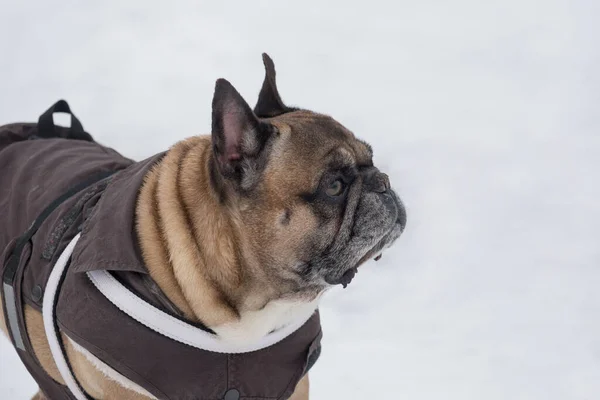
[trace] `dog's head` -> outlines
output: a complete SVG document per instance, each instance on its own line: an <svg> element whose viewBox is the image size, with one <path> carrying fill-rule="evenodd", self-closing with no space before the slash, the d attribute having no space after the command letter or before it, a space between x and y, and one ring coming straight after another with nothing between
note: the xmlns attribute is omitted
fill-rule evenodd
<svg viewBox="0 0 600 400"><path fill-rule="evenodd" d="M401 201L390 185L388 177L373 164L371 147L331 117L303 109L285 106L278 92L273 61L263 53L266 76L254 111L228 81L219 78L216 84L213 105L212 139L213 149L212 179L221 199L231 211L237 221L242 258L260 267L269 284L290 295L315 294L332 285L341 284L345 287L351 281L360 265L379 254L399 237L406 225L406 213Z"/></svg>

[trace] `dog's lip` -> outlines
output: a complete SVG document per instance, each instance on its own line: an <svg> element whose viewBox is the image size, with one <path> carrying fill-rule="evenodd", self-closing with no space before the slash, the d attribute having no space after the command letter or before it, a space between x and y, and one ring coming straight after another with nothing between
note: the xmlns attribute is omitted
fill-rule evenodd
<svg viewBox="0 0 600 400"><path fill-rule="evenodd" d="M379 243L365 255L359 261L356 265L346 270L339 276L333 279L325 278L327 283L333 285L341 284L345 288L349 285L357 273L360 266L371 259L375 259L376 262L381 258L383 249L379 248Z"/></svg>
<svg viewBox="0 0 600 400"><path fill-rule="evenodd" d="M377 258L378 259L380 258L383 250L380 243L379 243L371 249L366 255L361 258L355 267L356 268L360 267L362 265L371 259Z"/></svg>
<svg viewBox="0 0 600 400"><path fill-rule="evenodd" d="M345 288L347 287L350 282L351 282L358 271L358 267L354 267L347 269L343 274L335 278L331 279L330 277L326 277L325 280L328 284L332 285L336 285L340 284Z"/></svg>

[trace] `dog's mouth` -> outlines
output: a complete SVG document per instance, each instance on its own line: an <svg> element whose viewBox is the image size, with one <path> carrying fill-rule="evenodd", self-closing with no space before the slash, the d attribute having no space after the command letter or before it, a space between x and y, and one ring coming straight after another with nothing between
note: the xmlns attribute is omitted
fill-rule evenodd
<svg viewBox="0 0 600 400"><path fill-rule="evenodd" d="M341 284L345 288L349 285L356 275L360 266L371 259L378 261L382 258L382 251L381 246L378 245L371 250L364 256L363 256L355 266L347 270L340 276L336 278L332 278L328 277L325 279L328 284L332 285L336 285Z"/></svg>

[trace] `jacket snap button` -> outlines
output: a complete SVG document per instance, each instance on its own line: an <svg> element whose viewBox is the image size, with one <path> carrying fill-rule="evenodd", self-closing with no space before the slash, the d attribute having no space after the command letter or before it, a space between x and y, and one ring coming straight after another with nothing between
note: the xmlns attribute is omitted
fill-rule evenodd
<svg viewBox="0 0 600 400"><path fill-rule="evenodd" d="M36 302L39 302L42 298L43 292L42 294L42 289L40 285L36 285L32 290L31 296L32 294L32 300Z"/></svg>
<svg viewBox="0 0 600 400"><path fill-rule="evenodd" d="M240 394L238 390L234 389L229 389L225 394L224 400L239 400L240 396Z"/></svg>

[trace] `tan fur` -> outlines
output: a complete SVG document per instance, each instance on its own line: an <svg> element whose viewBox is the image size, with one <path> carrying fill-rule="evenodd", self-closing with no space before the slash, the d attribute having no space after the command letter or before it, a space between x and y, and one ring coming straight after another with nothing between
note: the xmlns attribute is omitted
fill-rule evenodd
<svg viewBox="0 0 600 400"><path fill-rule="evenodd" d="M238 315L228 302L224 290L233 285L218 285L222 282L230 283L237 267L236 252L228 233L229 223L218 211L217 200L211 194L207 172L193 167L188 171L182 168L186 157L193 158L199 166L206 166L206 161L202 153L210 144L206 138L197 137L177 144L168 153L160 166L149 175L141 191L137 212L137 225L143 255L151 275L169 298L177 305L183 304L190 318L201 321L209 326L219 325L236 319ZM181 183L187 178L179 174L186 171L188 179L194 179L195 195L200 198L190 205L186 203L185 189ZM189 211L193 206L202 217L194 219ZM153 212L143 212L149 209Z"/></svg>
<svg viewBox="0 0 600 400"><path fill-rule="evenodd" d="M156 204L156 194L158 185L159 169L155 167L146 177L145 183L140 192L137 211L138 215L138 233L143 248L143 252L145 263L155 281L184 315L188 319L196 319L194 313L184 297L171 265L165 243L164 235L161 227L160 218ZM156 246L144 246L144 243L156 243Z"/></svg>
<svg viewBox="0 0 600 400"><path fill-rule="evenodd" d="M0 330L8 335L8 330L5 321L2 303L2 298L0 295Z"/></svg>
<svg viewBox="0 0 600 400"><path fill-rule="evenodd" d="M47 397L42 393L44 392L38 391L32 398L31 400L47 400Z"/></svg>
<svg viewBox="0 0 600 400"><path fill-rule="evenodd" d="M50 376L54 380L62 384L65 384L53 359L47 339L44 328L42 315L37 311L28 305L25 305L25 317L26 325L31 344L34 350L34 354L44 369Z"/></svg>

